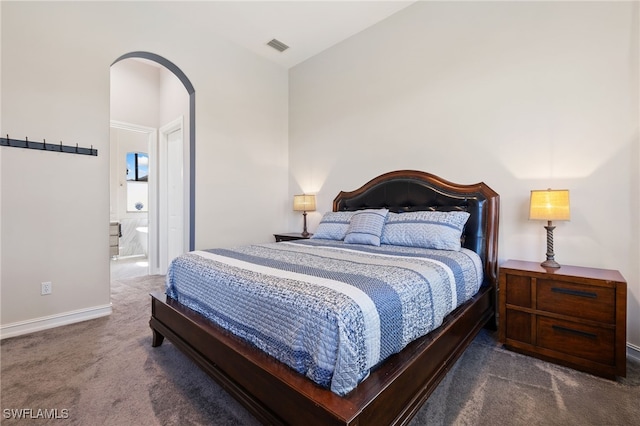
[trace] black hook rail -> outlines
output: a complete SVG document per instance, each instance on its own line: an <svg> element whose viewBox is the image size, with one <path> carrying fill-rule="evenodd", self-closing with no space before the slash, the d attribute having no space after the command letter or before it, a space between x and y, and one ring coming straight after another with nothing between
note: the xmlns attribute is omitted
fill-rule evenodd
<svg viewBox="0 0 640 426"><path fill-rule="evenodd" d="M0 146L14 147L46 151L66 153L97 156L99 151L91 146L91 148L79 147L77 143L75 146L65 145L61 142L58 144L47 143L45 139L43 142L37 142L29 141L27 137L24 140L12 139L8 136L0 138Z"/></svg>

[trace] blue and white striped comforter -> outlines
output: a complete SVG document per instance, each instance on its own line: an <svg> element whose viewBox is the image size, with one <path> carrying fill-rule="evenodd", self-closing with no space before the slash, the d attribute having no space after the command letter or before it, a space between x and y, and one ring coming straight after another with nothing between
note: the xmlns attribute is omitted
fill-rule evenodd
<svg viewBox="0 0 640 426"><path fill-rule="evenodd" d="M477 292L482 282L482 268L480 258L470 250L446 251L383 245L379 247L348 244L338 241L312 239L303 241L272 243L234 248L191 252L178 257L171 263L167 275L167 295L198 312L325 387L340 395L348 393L369 374L370 369L390 355L403 349L408 343L440 326L445 316Z"/></svg>

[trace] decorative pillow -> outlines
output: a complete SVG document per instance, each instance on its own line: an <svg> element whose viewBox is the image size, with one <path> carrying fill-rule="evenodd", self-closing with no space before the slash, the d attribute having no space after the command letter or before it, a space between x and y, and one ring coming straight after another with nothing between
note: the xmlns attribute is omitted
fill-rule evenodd
<svg viewBox="0 0 640 426"><path fill-rule="evenodd" d="M445 212L439 211L421 211L396 214L392 213L389 214L381 236L381 243L393 245L416 247L459 251L461 247L461 236L465 225L470 215L468 212L458 211Z"/></svg>
<svg viewBox="0 0 640 426"><path fill-rule="evenodd" d="M347 232L351 218L355 212L353 211L342 211L340 212L326 212L323 216L311 239L312 238L335 240L343 240Z"/></svg>
<svg viewBox="0 0 640 426"><path fill-rule="evenodd" d="M388 209L369 209L354 212L346 235L344 239L345 243L370 245L379 246L381 243L381 235L388 213Z"/></svg>

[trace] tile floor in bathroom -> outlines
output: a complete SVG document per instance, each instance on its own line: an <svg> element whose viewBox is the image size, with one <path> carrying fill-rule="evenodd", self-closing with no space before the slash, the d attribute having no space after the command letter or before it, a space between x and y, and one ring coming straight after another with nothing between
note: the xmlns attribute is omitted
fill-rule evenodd
<svg viewBox="0 0 640 426"><path fill-rule="evenodd" d="M146 256L132 256L130 257L122 257L111 259L111 280L115 280L131 278L148 275L149 273L148 264L148 260Z"/></svg>

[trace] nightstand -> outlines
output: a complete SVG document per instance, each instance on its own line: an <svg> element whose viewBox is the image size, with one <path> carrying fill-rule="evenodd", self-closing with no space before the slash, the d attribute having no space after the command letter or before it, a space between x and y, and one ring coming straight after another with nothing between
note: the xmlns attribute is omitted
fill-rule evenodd
<svg viewBox="0 0 640 426"><path fill-rule="evenodd" d="M611 379L626 375L626 283L619 271L571 266L563 266L557 269L543 268L539 263L510 260L500 266L499 279L499 341L511 350Z"/></svg>
<svg viewBox="0 0 640 426"><path fill-rule="evenodd" d="M309 234L308 236L304 236L303 237L301 233L283 233L279 234L274 234L274 235L276 242L289 241L295 240L306 239L310 238L313 234Z"/></svg>

